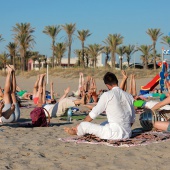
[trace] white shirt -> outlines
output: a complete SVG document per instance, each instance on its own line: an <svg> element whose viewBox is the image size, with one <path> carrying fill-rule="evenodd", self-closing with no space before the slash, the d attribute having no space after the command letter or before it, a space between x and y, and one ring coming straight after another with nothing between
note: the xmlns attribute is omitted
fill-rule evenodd
<svg viewBox="0 0 170 170"><path fill-rule="evenodd" d="M134 123L135 119L135 112L133 104L134 99L133 99L132 95L129 94L118 87L113 87L112 89L107 92L103 93L100 98L97 104L92 110L89 114L89 116L93 119L95 119L98 115L104 111L106 112L107 117L110 128L112 129L114 133L113 136L116 138L126 138L130 137L131 133L131 123Z"/></svg>

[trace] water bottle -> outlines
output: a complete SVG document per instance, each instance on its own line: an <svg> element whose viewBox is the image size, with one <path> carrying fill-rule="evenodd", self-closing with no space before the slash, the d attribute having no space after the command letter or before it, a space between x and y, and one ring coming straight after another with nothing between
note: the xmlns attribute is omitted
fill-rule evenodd
<svg viewBox="0 0 170 170"><path fill-rule="evenodd" d="M67 112L67 121L70 122L71 122L72 110L70 107Z"/></svg>

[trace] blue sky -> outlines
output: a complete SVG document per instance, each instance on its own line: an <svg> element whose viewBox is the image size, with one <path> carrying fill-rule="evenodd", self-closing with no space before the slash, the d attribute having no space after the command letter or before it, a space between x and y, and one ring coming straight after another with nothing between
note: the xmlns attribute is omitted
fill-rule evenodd
<svg viewBox="0 0 170 170"><path fill-rule="evenodd" d="M85 45L97 43L104 45L102 41L106 39L108 35L117 33L122 35L124 38L123 44L126 45L131 44L135 45L137 43L138 45L147 44L151 44L152 42L150 38L146 33L148 28L160 28L163 35L168 35L170 31L170 0L0 0L1 7L0 14L0 33L5 40L4 42L0 42L0 53L6 51L5 47L9 42L13 42L12 28L16 23L29 22L35 30L34 34L36 43L33 50L50 57L52 53L51 50L51 39L42 32L45 26L52 25L63 25L67 23L76 23L76 30L88 29L93 34L85 41ZM74 56L73 50L81 48L81 43L75 36L72 46L72 56ZM56 42L64 42L66 35L63 29L57 36ZM156 47L158 52L161 53L161 48L164 46L166 50L169 48L160 43L160 39L159 38ZM136 61L139 61L140 54L135 55ZM132 63L133 61L133 56L132 57ZM67 58L67 53L65 55ZM77 34L77 31L74 33Z"/></svg>

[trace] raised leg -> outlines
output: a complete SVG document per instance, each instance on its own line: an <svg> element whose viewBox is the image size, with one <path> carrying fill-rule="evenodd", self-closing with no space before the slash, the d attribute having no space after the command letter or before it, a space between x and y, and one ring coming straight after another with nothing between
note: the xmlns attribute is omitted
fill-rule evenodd
<svg viewBox="0 0 170 170"><path fill-rule="evenodd" d="M38 75L35 83L33 89L33 96L37 97L38 87L39 82L40 78L40 75Z"/></svg>
<svg viewBox="0 0 170 170"><path fill-rule="evenodd" d="M134 73L132 76L132 94L133 96L137 96L136 86L135 75Z"/></svg>
<svg viewBox="0 0 170 170"><path fill-rule="evenodd" d="M127 90L127 79L128 77L125 71L123 69L122 71L122 81L120 85L120 88L125 91Z"/></svg>
<svg viewBox="0 0 170 170"><path fill-rule="evenodd" d="M10 68L7 64L6 68L7 66L7 74L5 84L4 91L4 95L3 99L6 105L7 104L11 104L12 102L11 96L11 92L12 82L11 83L12 76L11 76L13 71L12 68Z"/></svg>

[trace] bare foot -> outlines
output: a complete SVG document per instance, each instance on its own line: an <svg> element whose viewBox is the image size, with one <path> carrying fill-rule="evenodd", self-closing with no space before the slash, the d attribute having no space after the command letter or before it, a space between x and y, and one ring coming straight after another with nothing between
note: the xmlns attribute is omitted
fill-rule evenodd
<svg viewBox="0 0 170 170"><path fill-rule="evenodd" d="M43 77L47 74L40 74L40 77Z"/></svg>
<svg viewBox="0 0 170 170"><path fill-rule="evenodd" d="M124 79L127 79L128 78L127 74L123 69L121 72Z"/></svg>
<svg viewBox="0 0 170 170"><path fill-rule="evenodd" d="M77 134L75 128L72 128L64 127L64 131L69 134L72 135L76 135Z"/></svg>
<svg viewBox="0 0 170 170"><path fill-rule="evenodd" d="M133 75L132 73L132 77L134 80L136 75L134 73Z"/></svg>
<svg viewBox="0 0 170 170"><path fill-rule="evenodd" d="M6 65L6 67L9 73L10 71L10 74L13 70L9 65Z"/></svg>
<svg viewBox="0 0 170 170"><path fill-rule="evenodd" d="M10 66L14 72L15 70L14 66L9 64L9 68Z"/></svg>
<svg viewBox="0 0 170 170"><path fill-rule="evenodd" d="M83 73L81 72L78 74L81 76L83 76Z"/></svg>
<svg viewBox="0 0 170 170"><path fill-rule="evenodd" d="M13 112L14 114L15 106L13 103L11 106L11 108L4 112L2 112L2 116L6 118L6 119L10 119L8 118L10 117Z"/></svg>

